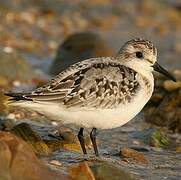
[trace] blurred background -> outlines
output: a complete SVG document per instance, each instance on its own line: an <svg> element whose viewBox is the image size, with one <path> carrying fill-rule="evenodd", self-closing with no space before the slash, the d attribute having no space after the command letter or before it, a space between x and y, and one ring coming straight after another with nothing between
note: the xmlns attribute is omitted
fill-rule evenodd
<svg viewBox="0 0 181 180"><path fill-rule="evenodd" d="M92 32L98 34L105 42L105 46L109 47L111 51L115 54L123 44L123 43L131 38L140 37L148 39L154 43L158 49L158 56L160 62L170 69L177 68L181 68L179 57L181 53L181 24L180 15L181 5L179 0L137 0L133 1L119 0L95 0L91 1L85 0L66 1L62 0L56 0L52 1L46 0L1 0L0 5L0 34L1 32L0 41L1 49L6 53L12 53L16 52L25 58L34 67L42 70L48 73L48 66L50 66L56 54L58 46L70 35L79 32ZM73 46L73 40L68 43Z"/></svg>
<svg viewBox="0 0 181 180"><path fill-rule="evenodd" d="M115 130L109 131L114 140L107 136L107 131L102 133L102 139L100 138L102 149L107 148L114 154L114 150L121 144L126 145L134 144L140 146L145 143L150 147L162 148L164 147L175 152L181 152L181 138L179 133L181 132L181 36L181 0L135 0L133 1L121 0L29 0L1 0L0 3L0 129L11 129L18 120L22 121L32 119L41 122L47 121L46 117L41 117L34 112L29 113L23 110L10 108L4 103L8 99L2 94L6 91L29 91L41 85L71 64L81 60L93 57L108 56L112 56L116 54L121 46L127 41L133 38L140 37L152 41L158 49L158 62L165 67L175 75L178 80L178 83L173 83L156 74L156 84L155 91L151 100L144 110L144 114L137 117L134 121L122 128ZM47 131L52 130L52 126L46 126L32 125L36 131L46 138ZM133 168L127 164L125 168L129 167L136 176L143 177L146 175L137 166ZM154 173L150 171L149 173L156 177L162 177L166 172L169 177L168 168L160 172ZM168 163L172 161L175 162L171 166L177 166L174 172L177 179L179 174L178 165L173 159L166 159ZM157 158L153 152L149 152L147 156L156 160ZM67 163L69 159L66 154L59 155ZM160 158L157 163L163 163L163 158ZM165 151L163 151L160 157L164 156ZM75 150L67 145L68 149ZM67 130L61 132L67 134ZM145 137L152 139L147 141ZM71 157L76 154L70 154ZM167 154L167 157L172 157ZM73 128L72 131L77 130Z"/></svg>

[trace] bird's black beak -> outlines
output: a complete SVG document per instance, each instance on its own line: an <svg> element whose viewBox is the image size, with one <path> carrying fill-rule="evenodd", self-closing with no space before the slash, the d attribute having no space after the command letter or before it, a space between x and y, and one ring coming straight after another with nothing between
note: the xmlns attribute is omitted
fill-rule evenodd
<svg viewBox="0 0 181 180"><path fill-rule="evenodd" d="M156 62L155 63L153 66L153 69L158 72L166 76L173 81L176 82L175 76L174 78L167 70L166 70Z"/></svg>

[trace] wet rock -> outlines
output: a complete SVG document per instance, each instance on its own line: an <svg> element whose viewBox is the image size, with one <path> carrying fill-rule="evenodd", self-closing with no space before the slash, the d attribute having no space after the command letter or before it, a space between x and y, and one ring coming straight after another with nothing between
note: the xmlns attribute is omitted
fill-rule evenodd
<svg viewBox="0 0 181 180"><path fill-rule="evenodd" d="M104 40L96 34L88 32L84 32L82 33L78 33L71 35L59 46L56 57L51 67L50 68L50 74L55 75L59 73L70 65L83 60L86 59L95 57L108 56L112 55L111 51Z"/></svg>
<svg viewBox="0 0 181 180"><path fill-rule="evenodd" d="M30 80L35 77L35 74L31 68L31 67L22 56L15 51L8 53L3 50L3 48L0 48L0 77L1 81L3 79L0 84L0 85L4 87L8 83L10 83L16 80L19 80L23 82L26 82Z"/></svg>
<svg viewBox="0 0 181 180"><path fill-rule="evenodd" d="M8 106L7 105L8 97L5 96L3 92L0 92L0 115L4 114L7 110ZM0 86L1 86L1 85L0 84ZM4 87L4 86L3 85L3 87ZM7 86L6 85L6 87L7 87Z"/></svg>
<svg viewBox="0 0 181 180"><path fill-rule="evenodd" d="M162 147L166 147L169 143L168 139L158 130L152 129L154 130L150 131L149 138L149 140L148 140L151 146L155 147L159 147L157 148Z"/></svg>
<svg viewBox="0 0 181 180"><path fill-rule="evenodd" d="M176 148L176 152L181 153L181 146Z"/></svg>
<svg viewBox="0 0 181 180"><path fill-rule="evenodd" d="M174 82L170 80L166 80L165 82L164 80L164 85L163 85L165 90L169 91L173 91L179 89L181 89L181 81L175 82Z"/></svg>
<svg viewBox="0 0 181 180"><path fill-rule="evenodd" d="M58 140L51 140L53 139L49 140L45 139L44 141L52 152L62 149L62 148L70 151L80 152L82 151L80 145L81 144L77 141L73 142L69 142L62 140L64 139Z"/></svg>
<svg viewBox="0 0 181 180"><path fill-rule="evenodd" d="M52 152L62 149L64 144L62 140L48 139L44 139L44 141L48 147L51 151Z"/></svg>
<svg viewBox="0 0 181 180"><path fill-rule="evenodd" d="M138 131L133 134L134 138L141 140L141 141L150 146L159 148L163 148L168 146L169 144L168 138L159 130L154 128L148 128L150 129L145 129L142 131Z"/></svg>
<svg viewBox="0 0 181 180"><path fill-rule="evenodd" d="M61 127L60 129L54 132L54 134L51 134L49 135L53 137L53 139L44 139L45 142L52 151L55 151L60 149L63 148L67 150L73 151L80 152L82 151L78 139L75 135L73 131L67 128L63 128ZM90 139L87 133L85 133L85 142L86 148L90 148L92 147Z"/></svg>
<svg viewBox="0 0 181 180"><path fill-rule="evenodd" d="M77 166L71 167L69 170L69 172L71 179L76 180L95 180L94 174L93 173L88 164L89 163L83 162L81 163Z"/></svg>
<svg viewBox="0 0 181 180"><path fill-rule="evenodd" d="M110 163L104 162L100 162L102 163L93 163L89 165L93 173L96 180L132 180L134 179L130 174L119 168L114 166L115 165Z"/></svg>
<svg viewBox="0 0 181 180"><path fill-rule="evenodd" d="M52 165L61 166L62 165L59 161L55 160L52 160L48 163Z"/></svg>
<svg viewBox="0 0 181 180"><path fill-rule="evenodd" d="M32 149L29 145L19 138L12 134L7 132L0 132L0 161L1 159L0 168L0 178L4 177L4 179L9 180L13 179L14 180L42 180L40 179L51 180L68 179L66 176L60 173L49 170L46 166L42 164L42 162L37 159Z"/></svg>
<svg viewBox="0 0 181 180"><path fill-rule="evenodd" d="M61 140L59 139L60 140L50 139L52 140L48 139L50 140L45 139L44 141L52 152L54 152L54 151L62 149L62 148L70 151L81 152L81 150L80 143L77 141L73 142L69 142L65 141L62 139Z"/></svg>
<svg viewBox="0 0 181 180"><path fill-rule="evenodd" d="M0 118L0 130L5 131L10 131L14 125L15 124L14 120L10 119L2 118Z"/></svg>
<svg viewBox="0 0 181 180"><path fill-rule="evenodd" d="M128 148L121 148L120 152L120 156L123 157L127 158L131 158L137 161L138 162L144 163L148 163L148 162L145 157L143 153L141 152L139 152L135 150Z"/></svg>
<svg viewBox="0 0 181 180"><path fill-rule="evenodd" d="M12 156L9 147L8 149L8 145L5 142L1 141L0 142L0 163L1 161L0 166L0 175L1 179L6 180L11 180L11 177L9 173L10 169L9 166L10 168L10 162L12 157L10 156Z"/></svg>
<svg viewBox="0 0 181 180"><path fill-rule="evenodd" d="M74 131L70 131L72 130L68 128L64 128L62 127L58 129L55 133L57 136L62 138L65 142L70 143L75 143L77 140L77 138L73 132Z"/></svg>
<svg viewBox="0 0 181 180"><path fill-rule="evenodd" d="M166 93L162 101L157 105L153 106L149 108L145 111L145 117L147 121L155 124L161 126L165 126L172 130L177 132L181 132L181 106L180 108L181 100L181 90L175 90L177 91L172 91L168 93Z"/></svg>
<svg viewBox="0 0 181 180"><path fill-rule="evenodd" d="M172 82L174 81L167 80L162 76L158 75L156 76L155 91L145 110L145 115L146 121L147 121L160 126L165 126L173 130L173 131L180 132L181 130L181 106L180 108L181 100L181 71L179 70L175 70L171 73L176 77L177 81L178 82Z"/></svg>
<svg viewBox="0 0 181 180"><path fill-rule="evenodd" d="M38 133L33 130L29 124L25 123L21 123L19 124L14 126L11 130L12 133L18 136L28 143L32 148L37 155L48 155L50 152L50 150L47 145L38 134Z"/></svg>
<svg viewBox="0 0 181 180"><path fill-rule="evenodd" d="M173 72L174 75L177 80L177 81L181 81L181 70L177 69L176 68Z"/></svg>
<svg viewBox="0 0 181 180"><path fill-rule="evenodd" d="M152 97L148 104L148 105L155 106L157 105L158 106L161 101L162 101L165 96L167 96L168 92L177 90L177 89L181 89L181 71L177 69L171 72L175 78L176 78L177 82L172 82L174 81L169 80L165 77L160 74L154 74L155 78L155 89ZM155 103L156 101L156 105Z"/></svg>
<svg viewBox="0 0 181 180"><path fill-rule="evenodd" d="M133 180L134 178L127 173L121 169L114 166L113 164L105 162L85 162L85 161L76 166L72 167L69 169L69 173L71 178L77 180L77 179L82 180L118 180L122 179L127 180Z"/></svg>

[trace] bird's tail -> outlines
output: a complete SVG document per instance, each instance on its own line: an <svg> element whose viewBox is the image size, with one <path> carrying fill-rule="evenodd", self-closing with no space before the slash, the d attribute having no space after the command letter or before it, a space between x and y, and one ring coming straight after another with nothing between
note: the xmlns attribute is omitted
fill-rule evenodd
<svg viewBox="0 0 181 180"><path fill-rule="evenodd" d="M9 100L10 104L12 102L13 103L14 102L23 100L24 101L32 101L32 99L27 97L28 94L29 96L29 93L18 93L8 92L3 95L5 95L11 97Z"/></svg>

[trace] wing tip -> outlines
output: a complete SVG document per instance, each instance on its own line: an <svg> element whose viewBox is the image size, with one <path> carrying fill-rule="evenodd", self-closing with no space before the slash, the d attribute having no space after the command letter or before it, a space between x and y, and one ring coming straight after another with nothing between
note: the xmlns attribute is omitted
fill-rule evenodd
<svg viewBox="0 0 181 180"><path fill-rule="evenodd" d="M23 93L18 93L8 92L3 94L12 98L9 99L9 101L18 101L22 100L29 101L33 101L33 100L28 98L24 95L27 95Z"/></svg>

